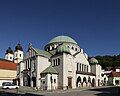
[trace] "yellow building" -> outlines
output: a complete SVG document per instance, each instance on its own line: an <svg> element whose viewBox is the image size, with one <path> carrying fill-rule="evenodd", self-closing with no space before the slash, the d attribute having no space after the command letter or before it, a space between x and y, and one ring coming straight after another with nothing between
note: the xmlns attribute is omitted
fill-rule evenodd
<svg viewBox="0 0 120 96"><path fill-rule="evenodd" d="M3 59L0 58L0 86L2 86L2 83L5 82L14 82L12 81L16 79L17 71L16 72L17 68L17 64L12 62L12 61L7 60Z"/></svg>

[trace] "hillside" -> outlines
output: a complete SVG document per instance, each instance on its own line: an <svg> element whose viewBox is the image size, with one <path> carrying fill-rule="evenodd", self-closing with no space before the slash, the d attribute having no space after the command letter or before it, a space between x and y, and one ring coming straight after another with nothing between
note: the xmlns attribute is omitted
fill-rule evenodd
<svg viewBox="0 0 120 96"><path fill-rule="evenodd" d="M98 56L94 57L99 61L99 64L103 67L101 68L109 67L120 66L120 53L119 55L109 56L110 55L102 56Z"/></svg>

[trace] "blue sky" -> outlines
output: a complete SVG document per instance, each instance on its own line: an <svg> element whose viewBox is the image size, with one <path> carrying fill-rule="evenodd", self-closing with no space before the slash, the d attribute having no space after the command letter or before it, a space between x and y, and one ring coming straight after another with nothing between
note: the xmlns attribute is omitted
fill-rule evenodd
<svg viewBox="0 0 120 96"><path fill-rule="evenodd" d="M43 49L46 44L53 38L56 36L61 35L67 35L71 37L76 40L80 46L80 47L84 49L86 53L90 56L103 55L115 55L120 54L120 0L0 0L0 53L0 57L3 58L6 50L9 46L13 49L16 49L13 47L15 47L17 43L21 43L25 51L27 50L28 44L30 41L33 45L33 46L38 48Z"/></svg>

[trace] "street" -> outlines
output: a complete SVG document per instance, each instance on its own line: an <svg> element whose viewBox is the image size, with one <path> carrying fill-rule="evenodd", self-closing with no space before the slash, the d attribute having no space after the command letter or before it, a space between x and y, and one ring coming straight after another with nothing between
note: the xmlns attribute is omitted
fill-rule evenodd
<svg viewBox="0 0 120 96"><path fill-rule="evenodd" d="M18 94L17 89L0 89L0 96L120 96L120 92L119 94L120 89L117 87L101 87L99 88L85 89L81 89L67 90L66 91L62 90L50 92L51 91L46 91L38 92L40 91L35 92L31 92L21 93L19 92Z"/></svg>

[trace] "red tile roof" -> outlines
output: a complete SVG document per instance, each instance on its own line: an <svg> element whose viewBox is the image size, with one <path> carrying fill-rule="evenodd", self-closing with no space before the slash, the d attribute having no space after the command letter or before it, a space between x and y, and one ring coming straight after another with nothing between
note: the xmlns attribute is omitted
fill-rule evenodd
<svg viewBox="0 0 120 96"><path fill-rule="evenodd" d="M17 64L10 61L4 59L0 59L0 69L13 70L17 70Z"/></svg>
<svg viewBox="0 0 120 96"><path fill-rule="evenodd" d="M112 71L111 74L112 77L120 77L120 72L118 72Z"/></svg>

